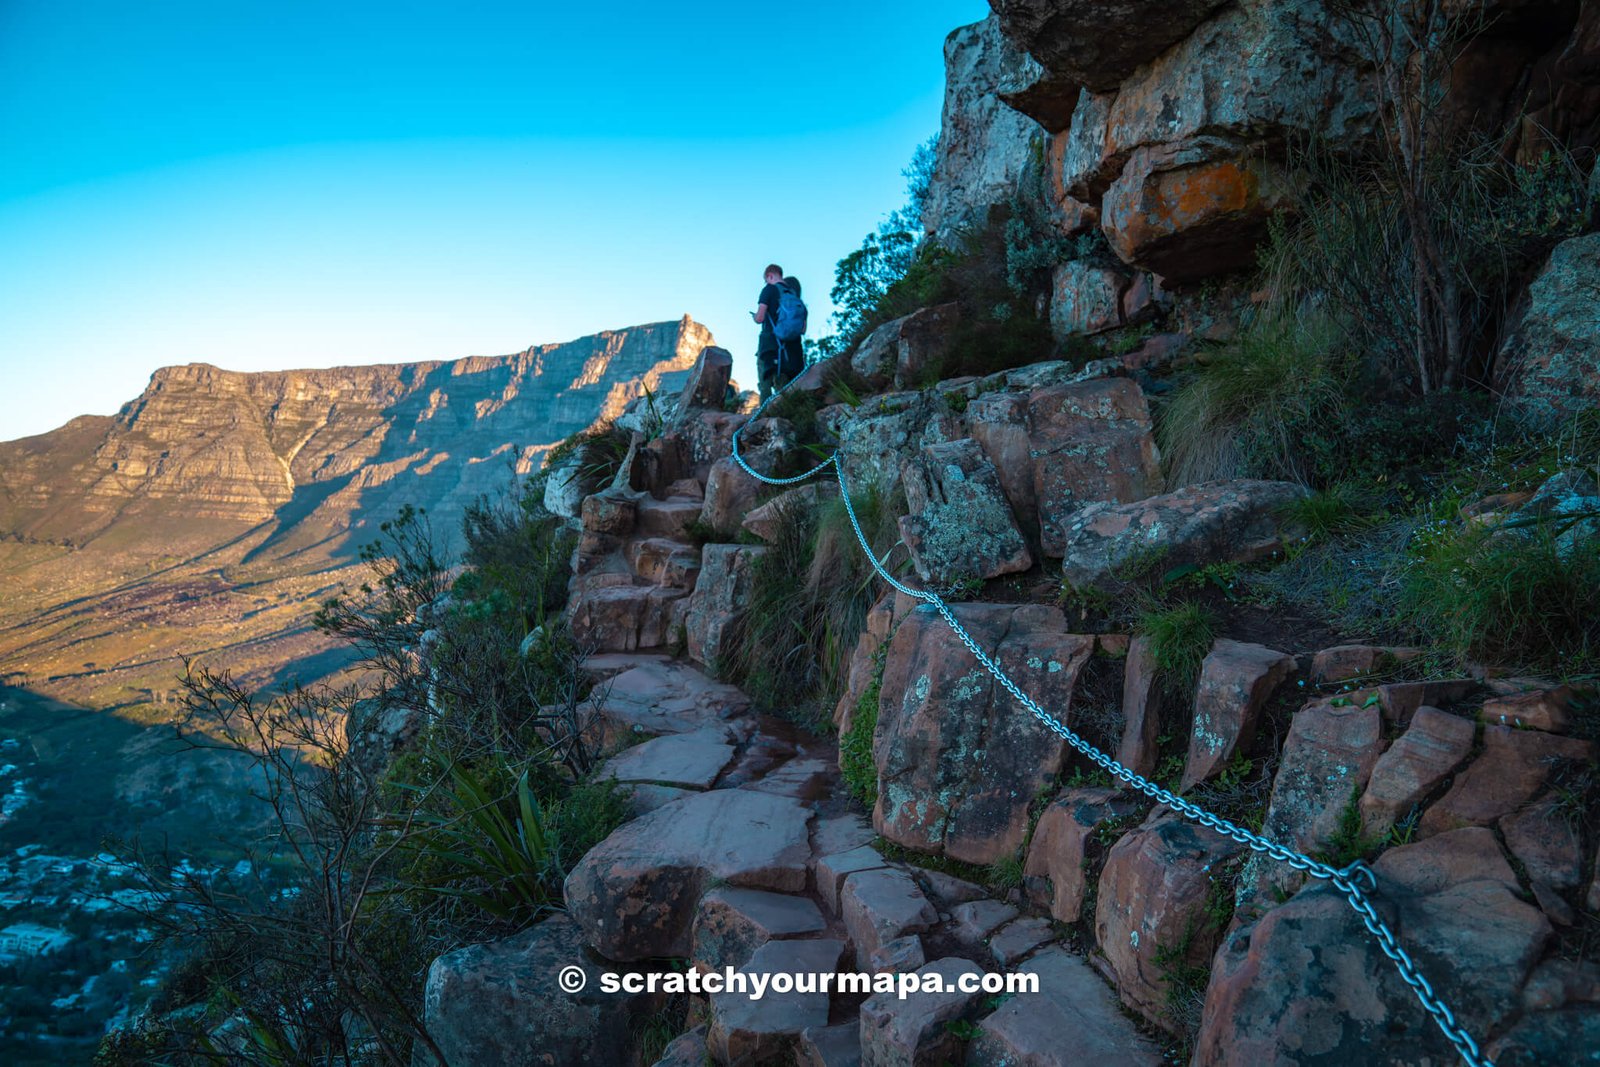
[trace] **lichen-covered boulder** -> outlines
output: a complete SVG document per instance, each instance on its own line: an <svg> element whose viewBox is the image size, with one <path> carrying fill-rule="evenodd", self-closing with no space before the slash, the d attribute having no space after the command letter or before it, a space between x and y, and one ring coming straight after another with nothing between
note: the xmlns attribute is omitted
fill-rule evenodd
<svg viewBox="0 0 1600 1067"><path fill-rule="evenodd" d="M1080 787L1065 790L1048 805L1038 819L1030 844L1024 868L1024 889L1035 906L1047 909L1055 920L1067 923L1078 922L1088 886L1089 873L1086 868L1091 839L1102 827L1127 817L1138 808L1137 802L1128 794L1104 787Z"/></svg>
<svg viewBox="0 0 1600 1067"><path fill-rule="evenodd" d="M1151 0L991 0L1004 33L1057 77L1093 89L1109 89L1182 39L1227 0L1179 0L1170 3Z"/></svg>
<svg viewBox="0 0 1600 1067"><path fill-rule="evenodd" d="M960 230L984 222L990 206L1006 203L1015 192L1018 180L1029 163L1032 141L1044 133L1033 120L1009 107L996 95L1017 63L1015 50L1001 33L997 20L993 17L951 31L944 44L946 82L937 156L921 219L927 232L952 247Z"/></svg>
<svg viewBox="0 0 1600 1067"><path fill-rule="evenodd" d="M1194 485L1133 503L1092 503L1073 513L1062 534L1063 576L1072 588L1116 591L1120 575L1144 567L1160 567L1163 571L1185 564L1255 561L1282 549L1286 539L1296 535L1296 527L1282 516L1284 506L1306 494L1304 488L1288 482L1241 480Z"/></svg>
<svg viewBox="0 0 1600 1067"><path fill-rule="evenodd" d="M650 1013L658 1006L660 995L602 992L598 980L606 968L588 954L579 925L564 915L557 915L505 940L456 949L434 960L427 973L423 1007L426 1028L449 1064L471 1064L483 1067L539 1067L551 1063L605 1066L631 1061L633 1032L629 1019ZM559 976L568 967L581 968L587 981L581 992L569 993L558 983ZM418 1044L417 1063L435 1067L435 1058Z"/></svg>
<svg viewBox="0 0 1600 1067"><path fill-rule="evenodd" d="M728 885L788 892L804 890L807 878L809 809L792 798L739 789L719 789L674 801L622 826L583 857L564 883L567 908L591 946L611 960L639 960L659 956L688 957L692 948L691 930L699 900L715 878Z"/></svg>
<svg viewBox="0 0 1600 1067"><path fill-rule="evenodd" d="M713 667L729 652L728 637L742 620L750 601L757 562L769 551L765 546L716 544L705 546L702 553L701 569L684 618L685 634L689 656L698 663Z"/></svg>
<svg viewBox="0 0 1600 1067"><path fill-rule="evenodd" d="M973 659L962 642L932 609L921 606L906 617L888 646L873 747L879 790L873 826L891 841L920 851L940 853L968 862L986 864L1016 854L1027 834L1029 802L1061 769L1065 742L1014 702ZM1062 612L1044 606L967 603L953 605L955 615L1010 676L1058 717L1069 718L1077 676L1093 651L1093 638L1068 633Z"/></svg>
<svg viewBox="0 0 1600 1067"><path fill-rule="evenodd" d="M1600 284L1600 233L1565 240L1555 248L1545 266L1529 288L1525 307L1498 355L1508 410L1530 424L1547 427L1600 404L1600 302L1595 299L1595 287Z"/></svg>
<svg viewBox="0 0 1600 1067"><path fill-rule="evenodd" d="M1053 271L1050 318L1053 333L1059 344L1074 335L1090 335L1122 326L1122 296L1131 283L1125 272L1081 260L1071 260Z"/></svg>
<svg viewBox="0 0 1600 1067"><path fill-rule="evenodd" d="M1323 1062L1360 1067L1406 1067L1422 1063L1455 1063L1458 1056L1338 889L1319 881L1228 936L1215 956L1193 1063L1215 1067L1259 1067L1263 1064ZM1378 908L1434 989L1468 1032L1480 1037L1495 1033L1521 1011L1519 992L1552 935L1551 926L1538 909L1518 898L1518 882L1489 829L1471 828L1392 850L1376 861Z"/></svg>
<svg viewBox="0 0 1600 1067"><path fill-rule="evenodd" d="M924 581L944 584L963 579L986 579L1030 569L1033 557L1006 500L995 468L979 445L970 438L952 442L925 446L901 467L909 512L899 520L901 533L918 574Z"/></svg>
<svg viewBox="0 0 1600 1067"><path fill-rule="evenodd" d="M1174 966L1203 966L1222 933L1208 913L1208 901L1223 888L1223 863L1243 848L1231 840L1168 812L1158 810L1146 824L1121 838L1108 854L1096 894L1095 936L1124 1003L1158 1026L1177 1028L1168 1010L1170 972Z"/></svg>
<svg viewBox="0 0 1600 1067"><path fill-rule="evenodd" d="M1240 748L1248 745L1253 738L1260 713L1278 686L1293 672L1295 661L1291 656L1258 644L1219 638L1203 661L1196 689L1193 721L1181 787L1184 791L1222 771Z"/></svg>
<svg viewBox="0 0 1600 1067"><path fill-rule="evenodd" d="M1107 378L1036 389L1028 397L1028 423L1042 551L1048 556L1062 556L1074 516L1090 505L1101 502L1126 503L1144 499L1162 488L1159 458L1154 442L1148 405L1138 385L1125 378Z"/></svg>

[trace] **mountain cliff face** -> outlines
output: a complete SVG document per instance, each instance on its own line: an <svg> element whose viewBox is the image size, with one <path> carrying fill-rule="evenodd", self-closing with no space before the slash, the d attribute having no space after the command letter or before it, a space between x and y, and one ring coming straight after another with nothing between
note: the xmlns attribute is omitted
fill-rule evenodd
<svg viewBox="0 0 1600 1067"><path fill-rule="evenodd" d="M438 536L452 538L466 505L536 467L543 453L571 434L613 417L645 390L674 389L711 341L709 330L687 317L496 357L248 374L196 363L157 370L141 395L112 417L83 417L44 435L0 444L0 673L18 672L51 695L99 706L154 699L170 687L178 652L226 649L234 665L266 680L295 658L325 653L320 637L308 630L309 606L351 577L357 548L404 504L427 509Z"/></svg>

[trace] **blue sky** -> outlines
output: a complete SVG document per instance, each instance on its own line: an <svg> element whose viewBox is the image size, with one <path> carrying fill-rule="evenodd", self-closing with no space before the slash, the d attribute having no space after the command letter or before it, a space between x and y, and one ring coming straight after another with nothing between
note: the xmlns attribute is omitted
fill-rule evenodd
<svg viewBox="0 0 1600 1067"><path fill-rule="evenodd" d="M81 413L110 413L137 394L156 366L196 360L246 371L493 354L690 313L736 354L736 377L752 378L753 329L748 320L765 262L775 258L804 282L814 324L825 325L833 264L905 196L901 169L939 123L944 35L989 13L983 0L811 4L333 3L190 0L0 0L0 440L46 431Z"/></svg>

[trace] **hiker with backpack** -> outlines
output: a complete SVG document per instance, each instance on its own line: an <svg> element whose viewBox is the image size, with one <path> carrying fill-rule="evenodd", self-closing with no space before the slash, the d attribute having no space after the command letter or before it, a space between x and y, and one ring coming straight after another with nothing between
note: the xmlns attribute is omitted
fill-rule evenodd
<svg viewBox="0 0 1600 1067"><path fill-rule="evenodd" d="M800 286L797 279L784 277L781 267L773 263L764 270L765 284L752 317L761 327L757 358L760 397L763 402L775 391L797 376L804 369L803 336L806 326L807 310L800 296Z"/></svg>

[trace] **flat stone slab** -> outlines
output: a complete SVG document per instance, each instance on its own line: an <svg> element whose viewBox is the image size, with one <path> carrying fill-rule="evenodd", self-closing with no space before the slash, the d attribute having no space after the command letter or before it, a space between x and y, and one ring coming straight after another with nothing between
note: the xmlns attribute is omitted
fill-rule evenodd
<svg viewBox="0 0 1600 1067"><path fill-rule="evenodd" d="M1017 907L992 899L984 899L961 904L952 909L951 917L955 925L954 932L957 938L966 945L976 946L1002 925L1016 918L1019 913Z"/></svg>
<svg viewBox="0 0 1600 1067"><path fill-rule="evenodd" d="M833 1026L809 1028L802 1032L795 1049L797 1067L859 1067L861 1060L860 1032L858 1021Z"/></svg>
<svg viewBox="0 0 1600 1067"><path fill-rule="evenodd" d="M723 726L712 726L690 733L672 734L647 741L626 750L605 763L600 772L602 777L612 777L622 782L643 782L700 790L708 789L733 759L736 752L731 733Z"/></svg>
<svg viewBox="0 0 1600 1067"><path fill-rule="evenodd" d="M671 802L636 820L625 824L585 855L565 881L565 896L569 914L581 925L589 943L606 958L623 961L665 956L687 957L691 950L691 928L700 898L714 878L730 885L793 892L805 890L810 853L808 827L811 813L794 799L742 790L714 790Z"/></svg>
<svg viewBox="0 0 1600 1067"><path fill-rule="evenodd" d="M865 964L874 952L888 942L907 934L924 932L938 922L938 914L909 873L895 868L857 871L848 877L840 894L841 917L855 947L858 961Z"/></svg>
<svg viewBox="0 0 1600 1067"><path fill-rule="evenodd" d="M840 895L846 879L855 872L887 867L887 862L876 849L863 845L841 853L822 856L815 862L815 878L818 895L830 912L836 915L840 914Z"/></svg>
<svg viewBox="0 0 1600 1067"><path fill-rule="evenodd" d="M896 992L876 993L862 1004L860 1015L861 1061L864 1067L926 1067L957 1060L962 1042L949 1024L969 1019L978 1012L983 993L962 993L955 987L963 975L982 975L981 969L970 960L951 957L931 962L914 973L924 976L939 974L943 989L933 993L920 987L903 998Z"/></svg>
<svg viewBox="0 0 1600 1067"><path fill-rule="evenodd" d="M1079 1067L1088 1063L1101 1067L1155 1067L1162 1062L1159 1049L1138 1031L1120 1010L1115 996L1084 961L1059 947L1048 947L1015 969L1019 973L1038 975L1039 992L1017 992L980 1023L975 1037L968 1047L968 1064L1025 1064L1029 1067Z"/></svg>
<svg viewBox="0 0 1600 1067"><path fill-rule="evenodd" d="M692 732L747 713L750 708L750 699L734 686L714 681L688 664L652 659L622 671L600 686L593 700L593 706L610 730L660 735Z"/></svg>
<svg viewBox="0 0 1600 1067"><path fill-rule="evenodd" d="M1049 921L1039 916L1015 920L1000 928L990 939L989 947L997 963L1009 968L1041 946L1053 941L1055 937Z"/></svg>
<svg viewBox="0 0 1600 1067"><path fill-rule="evenodd" d="M823 760L809 757L801 757L788 761L775 770L747 784L743 788L789 796L804 800L814 800L827 795L831 784L837 776L835 768Z"/></svg>
<svg viewBox="0 0 1600 1067"><path fill-rule="evenodd" d="M810 898L745 888L722 886L711 890L701 899L692 933L693 942L692 961L700 970L717 970L727 966L743 967L762 945L770 941L820 933L826 929L826 922L817 906Z"/></svg>
<svg viewBox="0 0 1600 1067"><path fill-rule="evenodd" d="M795 987L783 992L770 986L759 1001L742 992L721 992L710 995L712 1018L707 1041L708 1051L715 1062L726 1064L749 1064L779 1062L804 1030L827 1026L831 1000L817 976L835 972L846 946L841 940L818 940L769 942L758 949L740 973L793 980Z"/></svg>
<svg viewBox="0 0 1600 1067"><path fill-rule="evenodd" d="M627 787L627 799L630 816L636 818L672 802L694 794L696 790L645 783L634 783Z"/></svg>

